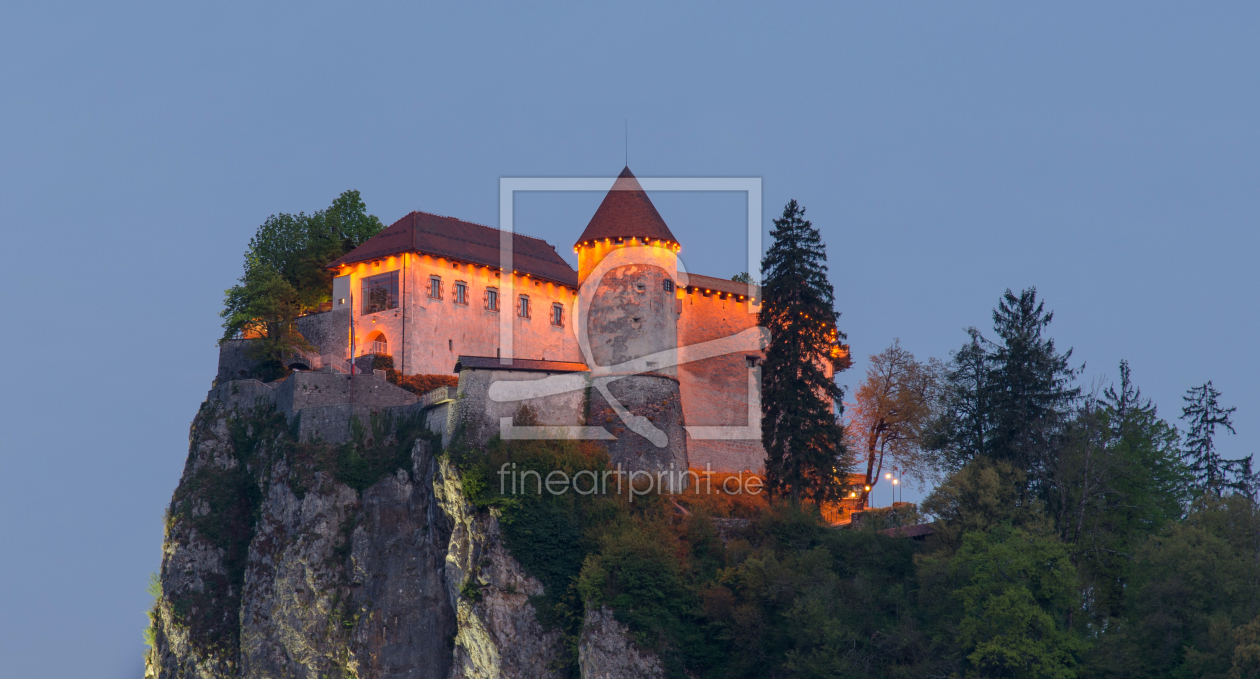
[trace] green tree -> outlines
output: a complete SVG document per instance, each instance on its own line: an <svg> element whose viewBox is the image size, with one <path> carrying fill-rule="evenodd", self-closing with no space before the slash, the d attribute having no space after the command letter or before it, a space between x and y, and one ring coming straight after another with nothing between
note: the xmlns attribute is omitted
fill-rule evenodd
<svg viewBox="0 0 1260 679"><path fill-rule="evenodd" d="M268 381L282 377L286 371L284 360L295 353L313 349L297 329L296 322L303 310L298 291L273 268L256 257L248 257L246 271L239 284L226 291L225 308L220 314L225 320L222 342L237 336L242 336L256 340L249 348L250 356L258 361L256 376Z"/></svg>
<svg viewBox="0 0 1260 679"><path fill-rule="evenodd" d="M1044 490L1045 465L1054 453L1058 434L1081 391L1073 384L1079 370L1068 366L1072 351L1059 353L1052 338L1043 336L1053 317L1037 299L1035 288L1029 288L1016 295L1008 288L992 314L996 340L988 340L975 329L969 328L970 342L954 354L946 371L940 415L931 427L928 445L938 453L942 466L958 469L974 456L984 455L996 460L1007 460L1028 473L1028 482Z"/></svg>
<svg viewBox="0 0 1260 679"><path fill-rule="evenodd" d="M987 446L990 455L998 459L1006 459L1035 475L1039 474L1052 445L1056 427L1080 393L1072 384L1078 371L1068 367L1072 350L1059 354L1052 338L1042 336L1053 318L1053 312L1044 311L1044 302L1037 301L1035 288L1028 288L1016 296L1009 288L993 313L994 330L998 338L993 347L989 397L993 415L993 427Z"/></svg>
<svg viewBox="0 0 1260 679"><path fill-rule="evenodd" d="M1063 545L1052 537L1040 536L1009 528L999 528L985 533L971 533L965 536L962 547L950 563L951 573L962 585L954 594L962 605L958 639L968 667L966 677L1039 677L1066 679L1074 678L1087 644L1071 630L1067 620L1077 601L1076 572Z"/></svg>
<svg viewBox="0 0 1260 679"><path fill-rule="evenodd" d="M1226 488L1248 492L1250 484L1251 457L1231 461L1223 460L1215 446L1214 439L1217 426L1225 428L1232 434L1236 434L1230 417L1237 407L1223 408L1219 403L1220 392L1209 381L1203 385L1189 389L1183 399L1186 404L1183 408L1182 418L1189 426L1185 441L1185 456L1190 470L1194 490L1198 493L1213 493L1219 497Z"/></svg>
<svg viewBox="0 0 1260 679"><path fill-rule="evenodd" d="M850 423L845 428L851 450L863 452L865 479L862 497L864 501L879 481L886 463L904 477L908 475L924 480L935 475L934 460L923 451L924 431L934 415L933 409L937 402L939 362L934 359L926 363L915 360L914 355L900 346L899 340L894 340L893 344L880 353L869 357L867 375L857 390Z"/></svg>
<svg viewBox="0 0 1260 679"><path fill-rule="evenodd" d="M1146 538L1182 516L1186 482L1175 428L1157 416L1156 406L1132 384L1128 363L1120 362L1120 385L1107 387L1100 402L1088 398L1068 425L1064 443L1051 465L1048 502L1062 538L1069 548L1090 594L1087 619L1099 629L1110 624L1108 620L1123 615L1123 599L1133 554Z"/></svg>
<svg viewBox="0 0 1260 679"><path fill-rule="evenodd" d="M991 424L990 391L990 359L985 340L974 326L967 329L970 340L962 348L951 353L951 359L945 368L936 419L929 424L925 437L925 446L936 453L939 467L956 471L984 452Z"/></svg>
<svg viewBox="0 0 1260 679"><path fill-rule="evenodd" d="M384 228L378 217L368 214L358 191L351 190L342 193L328 208L309 215L304 213L272 215L261 225L250 242L248 254L273 269L292 286L304 311L313 309L330 300L332 272L326 268L329 263L349 252Z"/></svg>
<svg viewBox="0 0 1260 679"><path fill-rule="evenodd" d="M1172 523L1137 549L1126 597L1126 614L1115 632L1104 637L1092 664L1099 675L1138 678L1227 677L1236 665L1241 673L1250 667L1254 636L1248 633L1260 610L1260 525L1260 511L1250 499L1236 494L1219 497L1209 493L1196 500L1185 520Z"/></svg>
<svg viewBox="0 0 1260 679"><path fill-rule="evenodd" d="M741 283L750 284L754 283L752 276L747 272L741 272L732 277L731 281Z"/></svg>
<svg viewBox="0 0 1260 679"><path fill-rule="evenodd" d="M774 241L762 262L763 300L758 322L771 332L762 374L762 439L768 457L766 465L767 484L771 491L799 502L804 495L819 502L837 497L843 489L844 477L853 463L845 447L837 413L843 392L834 380L834 372L846 366L839 342L846 336L837 329L838 314L834 309L834 290L827 276L825 248L818 230L803 217L805 210L792 199L770 233Z"/></svg>
<svg viewBox="0 0 1260 679"><path fill-rule="evenodd" d="M238 337L257 339L250 349L252 356L259 361L258 376L273 380L287 372L283 361L295 352L313 349L297 330L296 319L330 300L332 273L326 266L380 231L381 221L368 213L358 191L343 192L329 208L308 215L304 213L271 215L258 229L251 241L245 259L245 271L238 284L226 291L222 313L224 333L219 343Z"/></svg>
<svg viewBox="0 0 1260 679"><path fill-rule="evenodd" d="M1005 461L992 461L984 457L978 458L947 477L922 503L923 511L936 517L937 537L948 550L960 548L965 534L987 532L1003 527L1019 529L1029 534L1048 535L1053 534L1053 527L1040 502L1024 497L1019 490L1025 483L1025 472Z"/></svg>

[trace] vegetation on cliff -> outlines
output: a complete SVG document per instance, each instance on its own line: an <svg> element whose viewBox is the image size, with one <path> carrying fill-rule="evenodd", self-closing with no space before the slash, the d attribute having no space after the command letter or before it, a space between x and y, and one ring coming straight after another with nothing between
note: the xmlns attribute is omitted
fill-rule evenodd
<svg viewBox="0 0 1260 679"><path fill-rule="evenodd" d="M1183 414L1191 433L1187 442L1141 393L1123 362L1115 384L1086 394L1076 385L1076 370L1047 334L1052 317L1032 290L1005 294L994 313L994 341L971 329L967 343L943 366L924 366L940 384L907 395L917 405L925 392L934 395L928 415L912 422L916 458L945 474L921 508L935 519L933 535L920 542L878 534L876 522L841 530L824 525L812 505L780 492L776 497L686 493L674 496L512 494L498 485L502 464L540 471L605 468L597 452L574 443L495 440L485 451L459 451L466 487L479 505L501 511L511 551L547 588L535 602L542 618L563 628L572 645L584 611L606 605L629 628L638 647L655 653L674 677L1254 677L1260 670L1260 518L1249 460L1220 460L1211 436L1231 430L1228 410L1209 384L1189 391Z"/></svg>
<svg viewBox="0 0 1260 679"><path fill-rule="evenodd" d="M342 193L328 208L309 215L305 213L271 215L257 230L245 255L244 273L238 283L225 292L224 308L219 316L224 317L222 342L242 335L260 339L252 349L261 363L258 376L268 380L282 376L286 371L281 359L296 350L310 348L296 328L296 318L330 301L332 273L326 268L328 264L350 251L384 228L378 217L368 214L357 190Z"/></svg>

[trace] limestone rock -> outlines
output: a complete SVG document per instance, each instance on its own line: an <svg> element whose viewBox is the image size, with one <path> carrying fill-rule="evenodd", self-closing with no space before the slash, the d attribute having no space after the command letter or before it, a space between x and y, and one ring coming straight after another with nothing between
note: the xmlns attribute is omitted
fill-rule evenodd
<svg viewBox="0 0 1260 679"><path fill-rule="evenodd" d="M662 679L665 675L664 667L655 655L637 649L630 640L628 628L614 618L612 611L606 607L594 608L588 607L585 615L582 633L579 642L579 665L583 679Z"/></svg>
<svg viewBox="0 0 1260 679"><path fill-rule="evenodd" d="M543 584L525 573L503 544L497 509L480 513L465 498L457 472L447 460L439 460L435 484L436 499L451 522L450 541L446 556L445 573L447 591L456 613L457 627L450 679L527 679L556 676L549 668L562 651L559 631L545 631L537 618L528 597L543 594Z"/></svg>
<svg viewBox="0 0 1260 679"><path fill-rule="evenodd" d="M230 403L212 400L203 406L192 426L188 461L168 514L161 575L162 593L154 608L153 644L146 657L146 679L185 679L353 677L357 679L529 679L558 676L555 668L566 653L559 630L544 630L529 597L543 594L543 586L510 555L504 543L498 510L478 510L466 499L457 470L422 438L410 450L410 468L399 468L360 492L342 483L318 461L332 449L297 443L283 413L269 403ZM580 656L584 677L663 677L658 660L633 648L624 631L607 611L588 612Z"/></svg>
<svg viewBox="0 0 1260 679"><path fill-rule="evenodd" d="M193 427L188 464L172 504L164 550L161 599L157 603L153 645L146 660L146 677L202 679L225 677L325 677L444 679L449 673L455 618L444 583L443 568L448 539L447 521L433 501L434 460L427 441L418 441L411 452L411 469L400 469L360 493L320 471L307 469L311 481L298 491L291 481L290 458L282 452L287 429L282 416L234 412L213 401L204 407Z"/></svg>

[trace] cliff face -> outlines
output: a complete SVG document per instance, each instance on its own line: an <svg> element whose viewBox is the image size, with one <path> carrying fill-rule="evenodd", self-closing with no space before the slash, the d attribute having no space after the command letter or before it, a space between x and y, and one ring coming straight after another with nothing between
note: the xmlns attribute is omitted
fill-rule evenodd
<svg viewBox="0 0 1260 679"><path fill-rule="evenodd" d="M457 473L445 459L438 464L436 490L438 502L453 523L445 565L446 586L458 620L451 679L528 679L554 676L550 669L560 651L558 631L545 631L537 619L528 597L543 594L543 584L525 573L519 563L509 555L503 543L497 510L479 512L465 499Z"/></svg>
<svg viewBox="0 0 1260 679"><path fill-rule="evenodd" d="M297 444L283 415L268 405L249 412L231 409L212 399L203 406L191 428L189 459L169 511L161 575L162 594L154 608L154 642L147 658L146 676L168 679L331 677L431 679L549 677L561 652L560 632L545 630L528 599L543 592L542 585L524 571L503 545L497 510L479 511L465 499L457 471L435 452L428 436L400 440L387 431L365 445L399 446L403 453L373 475L363 473L347 445ZM581 641L582 676L617 677L662 677L652 658L636 653L614 619L589 615Z"/></svg>

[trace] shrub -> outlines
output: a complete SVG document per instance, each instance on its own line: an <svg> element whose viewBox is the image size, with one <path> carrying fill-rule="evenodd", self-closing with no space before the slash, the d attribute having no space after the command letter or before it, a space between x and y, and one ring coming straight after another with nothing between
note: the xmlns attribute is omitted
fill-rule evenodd
<svg viewBox="0 0 1260 679"><path fill-rule="evenodd" d="M458 385L458 376L445 374L426 374L404 375L396 369L391 355L376 354L373 360L372 369L385 370L388 381L417 395L423 395L437 388L447 386L453 387Z"/></svg>

